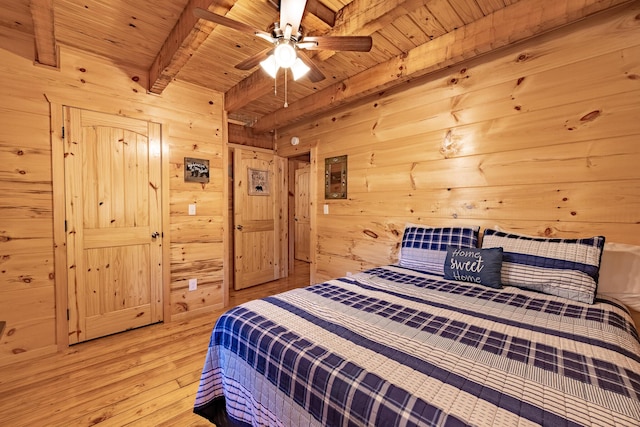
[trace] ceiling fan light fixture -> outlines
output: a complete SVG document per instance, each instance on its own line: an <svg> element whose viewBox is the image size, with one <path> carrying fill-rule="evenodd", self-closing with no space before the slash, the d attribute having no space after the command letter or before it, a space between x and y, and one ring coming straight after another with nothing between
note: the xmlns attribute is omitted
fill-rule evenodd
<svg viewBox="0 0 640 427"><path fill-rule="evenodd" d="M296 61L297 57L295 49L292 44L288 42L280 42L276 48L275 48L273 56L274 56L277 65L282 68L290 68Z"/></svg>
<svg viewBox="0 0 640 427"><path fill-rule="evenodd" d="M310 70L310 67L305 64L300 58L297 58L291 67L293 78L296 81L300 78L307 74Z"/></svg>
<svg viewBox="0 0 640 427"><path fill-rule="evenodd" d="M269 55L266 59L260 62L261 68L274 79L276 78L279 67L280 68L278 64L274 55Z"/></svg>

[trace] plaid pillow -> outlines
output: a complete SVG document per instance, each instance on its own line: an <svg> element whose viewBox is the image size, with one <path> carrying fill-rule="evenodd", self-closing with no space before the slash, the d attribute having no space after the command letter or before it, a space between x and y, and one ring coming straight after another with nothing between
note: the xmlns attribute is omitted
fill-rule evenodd
<svg viewBox="0 0 640 427"><path fill-rule="evenodd" d="M444 272L444 263L447 253L447 246L459 248L477 248L479 227L453 227L435 228L412 224L407 224L405 228L401 247L399 264L400 266L443 276Z"/></svg>
<svg viewBox="0 0 640 427"><path fill-rule="evenodd" d="M590 304L594 302L598 279L601 255L604 247L605 237L601 236L579 239L539 238L486 229L481 247L486 248L503 247L502 284L530 289Z"/></svg>

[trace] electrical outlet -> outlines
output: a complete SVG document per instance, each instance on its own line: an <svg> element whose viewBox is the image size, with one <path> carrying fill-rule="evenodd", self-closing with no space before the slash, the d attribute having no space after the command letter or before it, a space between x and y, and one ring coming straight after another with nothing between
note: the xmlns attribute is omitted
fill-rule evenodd
<svg viewBox="0 0 640 427"><path fill-rule="evenodd" d="M197 279L193 278L194 279L189 279L189 291L193 291L197 290Z"/></svg>
<svg viewBox="0 0 640 427"><path fill-rule="evenodd" d="M188 214L191 215L196 215L196 204L189 204L188 207Z"/></svg>

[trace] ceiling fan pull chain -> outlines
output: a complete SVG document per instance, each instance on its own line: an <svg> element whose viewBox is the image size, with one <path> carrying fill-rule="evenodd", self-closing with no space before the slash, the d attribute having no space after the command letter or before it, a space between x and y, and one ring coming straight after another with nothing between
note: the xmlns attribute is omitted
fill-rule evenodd
<svg viewBox="0 0 640 427"><path fill-rule="evenodd" d="M284 87L285 91L284 98L284 108L287 108L288 106L288 96L287 98L288 88L287 69L286 67L284 70Z"/></svg>

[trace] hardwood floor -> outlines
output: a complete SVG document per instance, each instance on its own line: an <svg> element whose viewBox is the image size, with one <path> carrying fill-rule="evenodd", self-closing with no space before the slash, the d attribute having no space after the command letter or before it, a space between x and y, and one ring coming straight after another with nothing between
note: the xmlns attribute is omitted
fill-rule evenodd
<svg viewBox="0 0 640 427"><path fill-rule="evenodd" d="M72 346L64 352L45 357L37 361L23 362L0 368L0 426L176 426L211 426L208 421L192 413L192 408L212 326L222 311L183 322L154 325ZM309 264L297 261L295 268L289 278L230 293L230 306L283 291L307 285L309 280Z"/></svg>

